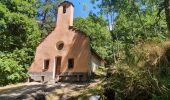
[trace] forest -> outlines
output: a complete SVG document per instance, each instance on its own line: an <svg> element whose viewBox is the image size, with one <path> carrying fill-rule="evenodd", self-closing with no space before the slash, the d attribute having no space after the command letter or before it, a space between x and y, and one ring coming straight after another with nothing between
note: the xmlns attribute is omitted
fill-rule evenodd
<svg viewBox="0 0 170 100"><path fill-rule="evenodd" d="M79 17L74 18L74 26L87 34L90 38L92 48L106 60L108 69L106 78L101 91L100 91L104 98L110 100L114 97L118 100L147 100L151 99L156 100L169 100L170 96L170 25L170 0L90 0L94 7L91 10L87 18ZM1 0L0 3L0 86L5 86L9 84L13 84L26 81L28 77L27 71L34 57L36 46L48 33L52 31L55 26L57 13L57 7L63 0ZM84 4L82 0L77 0L85 9L89 5ZM99 9L100 11L96 13L93 12L94 9Z"/></svg>

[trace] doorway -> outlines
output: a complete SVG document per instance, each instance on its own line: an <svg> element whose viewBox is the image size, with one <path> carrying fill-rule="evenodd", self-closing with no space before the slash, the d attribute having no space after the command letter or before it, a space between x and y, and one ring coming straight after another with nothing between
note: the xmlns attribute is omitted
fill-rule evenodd
<svg viewBox="0 0 170 100"><path fill-rule="evenodd" d="M55 67L56 71L55 69L55 75L59 75L60 73L61 63L62 57L60 56L56 57L55 58L55 65L56 69Z"/></svg>

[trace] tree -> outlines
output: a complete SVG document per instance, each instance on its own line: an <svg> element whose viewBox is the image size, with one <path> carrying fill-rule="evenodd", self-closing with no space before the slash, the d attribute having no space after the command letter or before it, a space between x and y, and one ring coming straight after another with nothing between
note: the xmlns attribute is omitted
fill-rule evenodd
<svg viewBox="0 0 170 100"><path fill-rule="evenodd" d="M156 45L158 48L158 44L167 40L168 36L166 32L168 28L167 29L168 24L168 20L164 20L170 18L167 16L167 12L165 8L168 3L163 0L101 0L101 2L97 2L102 13L108 20L108 25L112 27L110 31L112 35L113 49L115 55L114 57L116 62L114 68L112 65L110 70L111 72L110 76L107 76L106 84L104 88L109 88L113 90L117 95L119 99L138 99L138 97L142 99L151 99L154 95L157 96L162 95L165 91L167 94L164 96L168 97L168 93L169 92L165 90L164 85L168 83L169 78L165 77L167 76L161 77L165 72L168 77L170 71L168 69L169 64L165 63L168 55L160 55L157 53L161 49L157 50L153 49L152 44ZM153 55L157 55L157 60L155 66L149 62L154 59ZM166 82L162 82L163 78L165 78ZM166 52L170 49L167 49L167 51L161 50ZM165 86L169 89L168 85ZM152 50L150 53L149 50ZM97 1L99 0L92 0Z"/></svg>
<svg viewBox="0 0 170 100"><path fill-rule="evenodd" d="M54 27L56 23L55 24L57 17L57 13L58 9L57 11L58 5L64 0L38 0L38 10L36 18L39 20L39 24L40 28L42 31L41 36L42 34L42 38L43 37L53 30L53 26Z"/></svg>
<svg viewBox="0 0 170 100"><path fill-rule="evenodd" d="M0 34L0 51L3 56L1 57L0 62L0 72L2 72L2 74L0 77L2 84L0 83L2 85L6 85L12 83L18 82L23 80L26 78L27 68L29 66L34 55L34 51L36 46L39 41L40 37L40 33L38 25L35 19L34 20L36 13L37 9L36 8L36 1L34 0L1 0L0 3L0 29L1 27ZM5 76L9 76L8 78Z"/></svg>
<svg viewBox="0 0 170 100"><path fill-rule="evenodd" d="M168 30L170 34L170 0L165 0L165 11L167 24Z"/></svg>
<svg viewBox="0 0 170 100"><path fill-rule="evenodd" d="M27 74L25 72L25 68L24 70L23 66L20 65L18 61L16 61L14 57L13 59L9 57L11 57L11 54L5 54L1 52L0 53L0 86L2 86L6 85L10 83L14 83L22 81L26 79L27 78Z"/></svg>
<svg viewBox="0 0 170 100"><path fill-rule="evenodd" d="M1 46L0 50L3 51L12 51L16 49L16 48L20 49L24 47L35 47L38 41L40 33L36 20L34 18L36 13L36 9L31 10L28 8L35 8L34 5L35 1L33 0L31 0L31 2L20 0L14 0L8 1L4 0L0 2L1 11L0 9L0 14L1 12L0 22L3 24L0 24L2 26L0 26L2 31L0 33L0 39L1 43L0 46Z"/></svg>
<svg viewBox="0 0 170 100"><path fill-rule="evenodd" d="M107 20L110 22L111 25L114 20L115 16L115 15L120 13L120 11L119 13L120 9L128 8L125 6L128 6L128 3L134 2L137 3L141 3L143 7L147 7L145 6L146 2L147 4L156 6L157 9L158 7L159 12L158 10L158 15L160 15L161 11L165 10L166 19L168 30L170 29L169 25L170 23L170 13L169 15L170 11L170 0L126 0L128 1L120 0L101 0L101 2L100 2L97 0L91 0L92 3L99 3L98 5L100 6L97 6L101 9L100 12L102 14L106 15ZM148 6L148 8L153 8L150 6Z"/></svg>
<svg viewBox="0 0 170 100"><path fill-rule="evenodd" d="M165 20L165 16L162 11L161 13L160 11L160 16L156 16L159 11L159 4L162 2L155 0L107 0L103 0L100 2L95 2L98 3L100 10L101 8L100 13L106 17L108 21L108 26L112 28L110 28L110 32L112 35L112 39L114 46L113 45L114 61L116 62L124 56L120 55L125 51L125 52L129 51L126 49L130 48L139 43L142 41L148 40L152 40L151 41L155 39L159 41L160 40L165 40L167 36L165 33L166 33L166 28L164 18ZM93 0L95 1L97 0Z"/></svg>

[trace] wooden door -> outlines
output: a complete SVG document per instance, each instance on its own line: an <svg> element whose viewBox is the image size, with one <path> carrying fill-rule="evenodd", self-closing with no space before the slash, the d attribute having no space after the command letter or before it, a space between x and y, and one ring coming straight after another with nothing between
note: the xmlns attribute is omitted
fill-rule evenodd
<svg viewBox="0 0 170 100"><path fill-rule="evenodd" d="M56 73L56 75L59 75L60 73L61 63L62 57L60 56L58 57L56 57L55 60Z"/></svg>

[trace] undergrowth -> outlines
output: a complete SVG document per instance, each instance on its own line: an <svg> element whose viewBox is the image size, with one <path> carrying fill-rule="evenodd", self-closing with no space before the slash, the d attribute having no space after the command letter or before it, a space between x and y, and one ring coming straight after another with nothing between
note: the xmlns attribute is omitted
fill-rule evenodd
<svg viewBox="0 0 170 100"><path fill-rule="evenodd" d="M169 75L170 71L169 69L170 65L170 42L165 42L157 44L158 43L148 43L144 43L136 44L136 45L126 48L127 51L120 52L119 55L122 55L121 59L119 58L115 65L110 68L107 74L107 77L106 82L103 88L107 90L112 96L106 96L107 100L117 99L120 100L151 100L149 99L158 100L166 100L170 99L170 83L169 79L170 79Z"/></svg>

